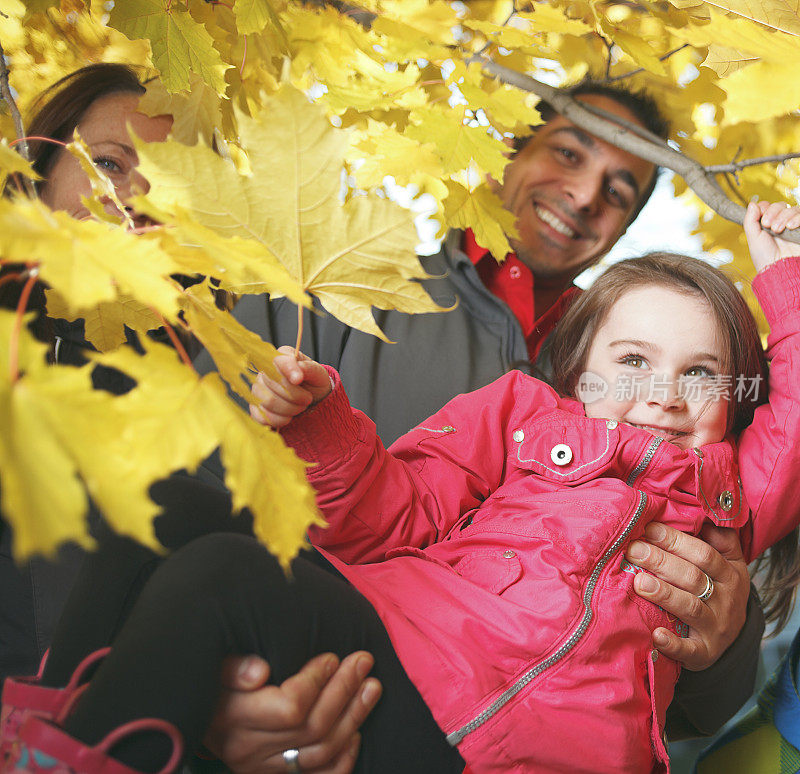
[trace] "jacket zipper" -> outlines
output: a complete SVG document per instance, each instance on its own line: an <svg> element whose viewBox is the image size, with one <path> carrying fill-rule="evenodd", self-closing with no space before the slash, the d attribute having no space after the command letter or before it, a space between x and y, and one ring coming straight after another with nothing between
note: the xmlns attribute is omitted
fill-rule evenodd
<svg viewBox="0 0 800 774"><path fill-rule="evenodd" d="M639 501L634 514L622 532L606 551L595 566L585 589L583 597L584 613L577 628L555 653L526 672L519 679L473 719L459 729L447 735L447 740L450 745L455 746L500 711L510 700L533 680L565 657L578 643L582 638L593 618L591 603L596 585L603 570L609 561L620 548L641 517L647 505L647 495L643 492L639 492ZM654 437L645 455L629 477L628 482L635 480L647 467L663 439Z"/></svg>

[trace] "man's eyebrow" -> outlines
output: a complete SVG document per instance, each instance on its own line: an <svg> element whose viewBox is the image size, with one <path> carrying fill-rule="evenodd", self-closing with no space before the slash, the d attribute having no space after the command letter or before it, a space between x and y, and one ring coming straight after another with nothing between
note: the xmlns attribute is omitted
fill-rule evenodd
<svg viewBox="0 0 800 774"><path fill-rule="evenodd" d="M570 135L589 151L594 151L597 147L597 142L595 137L576 126L564 126L553 130L549 136L565 133ZM623 168L615 169L612 176L619 178L633 189L635 196L639 196L640 190L638 182L630 170Z"/></svg>

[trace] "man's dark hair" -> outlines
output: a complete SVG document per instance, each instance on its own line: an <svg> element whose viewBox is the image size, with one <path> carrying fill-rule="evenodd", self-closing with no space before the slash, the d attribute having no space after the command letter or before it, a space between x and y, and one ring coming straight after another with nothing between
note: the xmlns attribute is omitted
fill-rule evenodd
<svg viewBox="0 0 800 774"><path fill-rule="evenodd" d="M666 140L669 132L669 125L652 96L642 90L635 90L590 79L585 79L569 87L564 88L563 92L572 97L595 95L605 97L625 108L649 131L659 137ZM657 166L647 186L643 191L628 220L628 224L633 222L652 194L656 184L659 170ZM536 106L545 124L558 115L558 111L548 102L541 100ZM514 150L515 154L522 150L530 139L532 135L514 139ZM530 127L535 132L538 127Z"/></svg>

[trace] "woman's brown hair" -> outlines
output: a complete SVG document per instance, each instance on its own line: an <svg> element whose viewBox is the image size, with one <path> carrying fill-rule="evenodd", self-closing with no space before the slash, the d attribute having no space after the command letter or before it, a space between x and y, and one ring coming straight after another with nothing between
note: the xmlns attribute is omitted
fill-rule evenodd
<svg viewBox="0 0 800 774"><path fill-rule="evenodd" d="M74 131L90 108L97 100L110 95L122 93L144 94L145 89L135 71L127 65L116 63L98 63L81 68L69 74L45 90L30 107L33 117L27 129L27 134L32 137L43 137L64 142L71 142ZM46 180L61 150L59 146L51 142L33 139L28 142L30 159L35 171Z"/></svg>
<svg viewBox="0 0 800 774"><path fill-rule="evenodd" d="M614 303L632 288L656 285L701 297L707 302L717 323L725 372L732 377L733 385L756 385L754 390L732 389L728 411L728 429L737 435L752 422L755 409L767 400L768 369L756 323L744 299L730 279L719 270L704 262L687 256L661 252L619 262L611 266L574 303L558 325L553 341L552 356L555 388L564 395L573 396L594 338ZM800 582L800 562L798 558L798 531L794 530L770 549L763 559L765 568L762 585L767 620L776 623L776 632L784 625L790 613L795 588Z"/></svg>
<svg viewBox="0 0 800 774"><path fill-rule="evenodd" d="M145 90L138 76L130 66L116 63L99 63L80 68L56 82L39 95L29 110L33 116L26 131L29 137L41 137L70 143L75 129L91 106L99 99L113 94L126 93L143 94ZM33 139L28 141L29 157L33 167L43 180L34 184L38 193L45 184L62 148L55 143ZM44 341L52 338L51 324L44 314L45 304L44 289L41 283L36 283L28 303L28 309L38 311L37 316L30 326L35 335ZM0 307L15 309L22 289L22 283L11 282L0 286ZM9 176L5 194L20 187L14 176ZM2 274L18 271L20 267L12 265L4 267Z"/></svg>

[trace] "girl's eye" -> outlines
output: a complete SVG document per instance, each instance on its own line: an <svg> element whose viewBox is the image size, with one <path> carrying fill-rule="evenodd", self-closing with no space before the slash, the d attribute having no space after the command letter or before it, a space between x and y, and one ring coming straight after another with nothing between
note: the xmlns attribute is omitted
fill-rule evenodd
<svg viewBox="0 0 800 774"><path fill-rule="evenodd" d="M686 370L686 375L690 377L699 378L709 378L714 376L714 373L708 368L701 366L694 366Z"/></svg>
<svg viewBox="0 0 800 774"><path fill-rule="evenodd" d="M99 169L104 172L113 174L122 173L122 170L119 164L111 158L107 157L100 157L93 159L94 165Z"/></svg>
<svg viewBox="0 0 800 774"><path fill-rule="evenodd" d="M639 369L646 367L647 363L643 357L636 355L626 355L621 358L620 362L630 367Z"/></svg>

